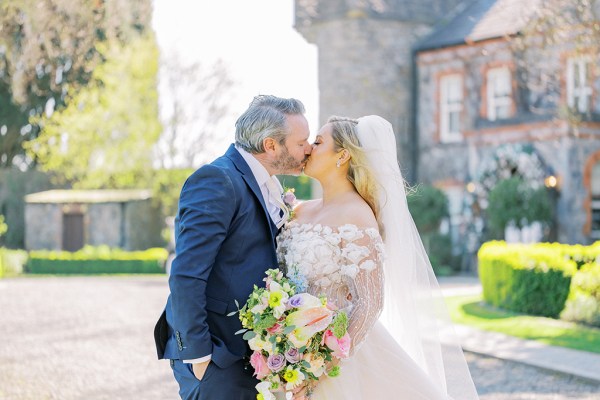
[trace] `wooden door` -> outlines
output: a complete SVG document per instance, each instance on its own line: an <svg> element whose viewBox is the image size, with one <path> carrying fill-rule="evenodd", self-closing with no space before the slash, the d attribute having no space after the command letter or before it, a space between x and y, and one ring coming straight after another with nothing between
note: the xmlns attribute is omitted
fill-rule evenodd
<svg viewBox="0 0 600 400"><path fill-rule="evenodd" d="M63 249L69 251L76 251L82 248L85 242L84 237L84 215L81 213L71 213L67 214L63 214Z"/></svg>

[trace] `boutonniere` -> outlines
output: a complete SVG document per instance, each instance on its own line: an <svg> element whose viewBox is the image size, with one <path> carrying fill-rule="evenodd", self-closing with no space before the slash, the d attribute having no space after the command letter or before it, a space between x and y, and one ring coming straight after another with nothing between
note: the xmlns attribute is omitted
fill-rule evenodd
<svg viewBox="0 0 600 400"><path fill-rule="evenodd" d="M288 211L288 221L294 218L294 207L297 203L297 199L295 195L295 189L293 188L284 188L282 196L283 203L284 203Z"/></svg>

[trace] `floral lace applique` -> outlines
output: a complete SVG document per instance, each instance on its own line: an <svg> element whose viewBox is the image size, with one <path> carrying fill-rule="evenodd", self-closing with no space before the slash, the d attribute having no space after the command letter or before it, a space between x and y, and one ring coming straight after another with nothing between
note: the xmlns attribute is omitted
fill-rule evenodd
<svg viewBox="0 0 600 400"><path fill-rule="evenodd" d="M278 237L278 258L280 265L300 288L314 295L324 295L340 309L346 309L350 316L349 330L353 340L353 352L360 345L379 316L383 307L383 262L384 246L378 230L374 228L361 228L351 224L334 227L317 224L301 224L291 220L284 228Z"/></svg>

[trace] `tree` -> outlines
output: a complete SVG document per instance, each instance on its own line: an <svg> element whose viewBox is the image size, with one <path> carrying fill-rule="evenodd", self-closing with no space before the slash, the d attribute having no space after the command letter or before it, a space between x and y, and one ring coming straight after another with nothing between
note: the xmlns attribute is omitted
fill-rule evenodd
<svg viewBox="0 0 600 400"><path fill-rule="evenodd" d="M207 153L206 148L214 142L219 124L229 112L229 105L231 98L231 90L234 84L226 65L221 59L209 66L196 62L186 64L177 53L173 52L161 58L161 78L160 87L164 126L164 130L156 148L157 158L162 168L194 168L207 161Z"/></svg>
<svg viewBox="0 0 600 400"><path fill-rule="evenodd" d="M38 136L39 127L29 121L31 116L49 115L57 108L63 105L67 95L71 95L88 82L95 67L103 61L96 44L109 41L124 43L133 37L145 32L149 26L152 8L151 0L78 0L3 0L0 4L0 167L17 166L24 170L37 161L26 156L21 144Z"/></svg>
<svg viewBox="0 0 600 400"><path fill-rule="evenodd" d="M40 136L24 144L30 156L39 160L40 166L44 171L52 171L78 188L128 188L149 186L152 173L152 149L159 136L161 128L158 118L158 97L156 89L156 78L158 67L158 52L153 35L148 34L130 41L128 45L124 45L115 40L98 44L97 51L106 60L96 67L87 86L65 99L66 106L52 114L33 119L41 128Z"/></svg>
<svg viewBox="0 0 600 400"><path fill-rule="evenodd" d="M521 177L513 176L513 177L499 181L489 194L489 204L487 208L487 213L489 220L490 233L496 238L503 239L506 227L511 223L520 229L535 222L540 222L547 229L552 222L553 216L553 204L548 189L542 186L537 188L533 188Z"/></svg>

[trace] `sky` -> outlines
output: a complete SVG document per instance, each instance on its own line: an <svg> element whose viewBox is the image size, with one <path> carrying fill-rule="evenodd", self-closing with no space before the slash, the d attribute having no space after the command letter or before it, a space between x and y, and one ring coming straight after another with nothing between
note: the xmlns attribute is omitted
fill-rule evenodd
<svg viewBox="0 0 600 400"><path fill-rule="evenodd" d="M260 94L269 94L300 99L305 105L312 138L317 133L318 125L317 48L305 40L293 27L293 0L154 0L153 26L161 52L177 51L181 58L190 62L198 61L208 65L220 58L227 64L232 77L237 83L231 105L231 112L220 127L219 137L223 137L214 148L215 156L222 154L233 140L235 119L246 109L253 96Z"/></svg>

